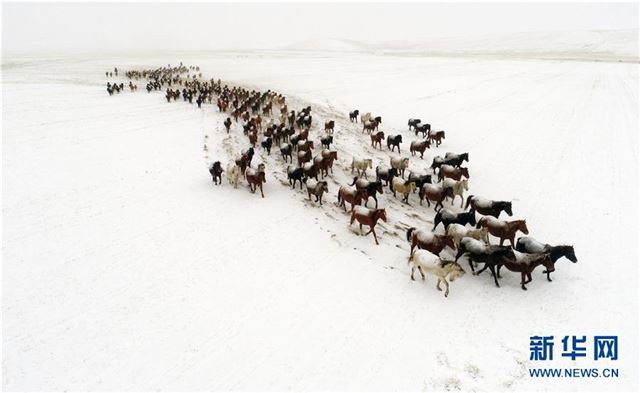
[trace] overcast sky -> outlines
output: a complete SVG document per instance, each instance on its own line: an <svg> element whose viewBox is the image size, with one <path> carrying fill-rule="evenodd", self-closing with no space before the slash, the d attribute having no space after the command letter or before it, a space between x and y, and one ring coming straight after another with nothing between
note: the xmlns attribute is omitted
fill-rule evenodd
<svg viewBox="0 0 640 393"><path fill-rule="evenodd" d="M275 47L299 41L328 38L345 38L363 41L411 40L430 37L460 36L515 32L638 29L638 3L567 3L563 4L543 3L514 4L502 3L411 3L404 4L274 3L182 3L61 3L2 3L2 36L3 52L110 52L140 50L242 49Z"/></svg>

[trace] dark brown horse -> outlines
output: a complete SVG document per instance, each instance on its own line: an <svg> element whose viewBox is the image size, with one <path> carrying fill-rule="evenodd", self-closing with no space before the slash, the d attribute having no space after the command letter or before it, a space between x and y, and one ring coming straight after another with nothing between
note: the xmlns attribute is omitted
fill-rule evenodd
<svg viewBox="0 0 640 393"><path fill-rule="evenodd" d="M511 243L511 247L515 248L515 244L514 240L516 232L519 230L525 234L529 233L525 220L505 221L497 219L491 216L483 216L478 222L476 227L479 228L483 227L488 229L489 233L499 238L501 247L507 238Z"/></svg>
<svg viewBox="0 0 640 393"><path fill-rule="evenodd" d="M468 168L454 167L450 165L445 164L440 167L438 174L438 178L440 182L445 178L449 178L453 179L457 181L461 179L463 176L468 179L469 177L469 173Z"/></svg>
<svg viewBox="0 0 640 393"><path fill-rule="evenodd" d="M429 132L428 139L431 143L435 142L435 146L438 147L441 143L443 138L444 140L445 138L445 131L441 130L433 133Z"/></svg>
<svg viewBox="0 0 640 393"><path fill-rule="evenodd" d="M419 152L421 154L420 158L423 159L424 153L426 149L430 147L430 141L428 140L422 140L420 141L412 141L410 145L410 151L413 157L417 153L415 152Z"/></svg>
<svg viewBox="0 0 640 393"><path fill-rule="evenodd" d="M383 131L378 132L370 135L371 140L371 144L374 149L376 145L379 145L380 150L382 150L382 140L384 139L385 135Z"/></svg>
<svg viewBox="0 0 640 393"><path fill-rule="evenodd" d="M220 161L215 161L209 169L209 173L211 174L213 180L212 181L217 185L221 184L222 182L221 175L222 177L223 170Z"/></svg>
<svg viewBox="0 0 640 393"><path fill-rule="evenodd" d="M262 198L264 198L263 188L262 184L266 183L265 168L264 164L260 164L257 170L251 168L247 168L245 172L245 177L250 187L252 193L255 193L257 187L261 188L260 189Z"/></svg>
<svg viewBox="0 0 640 393"><path fill-rule="evenodd" d="M522 254L518 255L513 259L505 258L502 264L497 266L497 274L500 278L500 269L502 265L507 268L508 270L521 273L521 287L524 291L528 289L524 285L532 281L531 272L538 266L543 264L547 272L552 272L555 270L553 262L549 253L544 253L542 254ZM484 270L483 268L478 274Z"/></svg>
<svg viewBox="0 0 640 393"><path fill-rule="evenodd" d="M331 120L332 121L325 122L324 129L327 132L333 133L334 131L335 121Z"/></svg>
<svg viewBox="0 0 640 393"><path fill-rule="evenodd" d="M435 204L434 208L437 212L439 205L441 210L443 207L443 201L448 197L453 197L452 188L445 188L439 185L428 184L424 184L422 188L421 187L419 191L420 205L425 198L429 207L430 207L431 203L429 202L434 202Z"/></svg>
<svg viewBox="0 0 640 393"><path fill-rule="evenodd" d="M366 233L365 236L369 234L369 233L373 233L376 245L379 245L375 231L375 226L380 218L381 219L386 222L386 213L385 209L369 209L365 207L360 206L356 206L353 210L352 208L350 224L351 226L357 219L360 229L361 234L362 232L362 226L366 225L370 227L370 231Z"/></svg>
<svg viewBox="0 0 640 393"><path fill-rule="evenodd" d="M411 243L410 256L414 254L413 253L416 246L419 249L424 249L438 256L441 251L446 247L448 247L455 251L455 245L452 237L447 235L438 235L428 231L419 230L411 226L407 231L406 235L407 241Z"/></svg>
<svg viewBox="0 0 640 393"><path fill-rule="evenodd" d="M328 185L326 181L318 181L314 183L310 182L306 183L309 199L311 201L311 195L314 195L317 203L318 201L321 206L322 204L322 195L326 192L328 192Z"/></svg>

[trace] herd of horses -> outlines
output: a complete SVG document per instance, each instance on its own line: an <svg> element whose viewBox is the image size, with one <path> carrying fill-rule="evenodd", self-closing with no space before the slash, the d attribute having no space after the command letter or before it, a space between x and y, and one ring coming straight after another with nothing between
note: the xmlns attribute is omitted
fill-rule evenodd
<svg viewBox="0 0 640 393"><path fill-rule="evenodd" d="M351 173L356 175L351 183L340 186L337 192L338 206L350 215L349 225L358 224L361 233L366 225L377 246L379 242L375 229L380 220L387 222L387 209L378 207L378 194L384 194L386 186L394 197L401 196L402 203L410 206L412 198L433 207L435 214L432 229L407 228L406 239L410 244L409 261L412 265L411 280L418 269L424 281L426 272L437 277L437 290L444 283L446 297L449 291L449 282L465 273L458 260L465 256L474 275L478 275L488 268L498 288L501 268L520 273L522 290L532 279L532 271L541 264L549 282L556 262L563 257L577 263L573 246L542 243L527 235L516 239L517 233L530 234L525 220L500 219L501 214L514 215L510 201L488 199L474 195L465 196L470 178L468 152L456 153L448 152L433 158L427 174L409 170L410 157L402 157L403 134L386 135L387 149L390 153L388 166L380 164L373 169L373 159L366 157L352 157ZM147 83L147 92L165 89L167 102L182 100L192 103L195 96L198 107L205 103L215 104L219 112L228 114L223 124L228 134L235 123L247 138L247 146L223 169L221 161L214 161L208 169L214 184L221 185L223 173L236 189L243 178L253 194L259 189L263 199L266 177L266 164L251 165L257 148L269 155L274 144L279 150L291 189L306 187L309 200L322 205L322 196L330 191L326 177L331 176L339 153L330 147L337 142L334 138L335 119L324 122L318 147L310 137L314 121L310 105L296 110L289 107L285 96L272 90L263 92L225 84L218 79L203 80L199 66L179 66L127 71L131 92L138 88L133 82L141 79ZM422 160L427 149L439 147L445 138L445 131L432 131L430 124L412 117L406 124L418 139L411 141L409 152ZM362 134L369 134L372 148L381 150L385 134L381 129L382 117L354 110L349 113L349 122L362 125ZM450 199L452 208L458 195L462 212L456 212L444 206ZM125 85L108 83L107 90L111 96L115 88L123 89ZM456 256L453 260L441 255L447 247ZM490 235L499 240L497 244L491 244ZM372 171L375 179L369 179L368 171ZM484 265L477 273L478 264ZM442 233L436 232L441 224Z"/></svg>

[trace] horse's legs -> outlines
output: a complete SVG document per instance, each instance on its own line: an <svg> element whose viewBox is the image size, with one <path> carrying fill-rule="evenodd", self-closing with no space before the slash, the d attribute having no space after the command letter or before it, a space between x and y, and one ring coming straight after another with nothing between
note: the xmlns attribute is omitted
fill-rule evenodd
<svg viewBox="0 0 640 393"><path fill-rule="evenodd" d="M484 266L489 265L489 268L493 276L495 283L497 287L500 287L495 270L495 267L491 264L488 263Z"/></svg>
<svg viewBox="0 0 640 393"><path fill-rule="evenodd" d="M370 232L372 232L374 236L374 239L376 243L376 245L379 245L377 238L377 236L374 229L374 226L371 226L371 228Z"/></svg>
<svg viewBox="0 0 640 393"><path fill-rule="evenodd" d="M514 239L515 237L515 232L511 237L510 239L511 247L515 249Z"/></svg>
<svg viewBox="0 0 640 393"><path fill-rule="evenodd" d="M426 277L424 271L423 271L421 266L418 266L418 269L421 274L422 278L423 282L424 281Z"/></svg>
<svg viewBox="0 0 640 393"><path fill-rule="evenodd" d="M360 222L359 226L360 230L360 235L362 235L362 226L363 226Z"/></svg>
<svg viewBox="0 0 640 393"><path fill-rule="evenodd" d="M507 239L502 237L501 236L499 245L502 246L503 246L504 240L505 240Z"/></svg>
<svg viewBox="0 0 640 393"><path fill-rule="evenodd" d="M479 275L489 267L489 264L487 263L485 263L484 267L477 272L476 275ZM470 266L471 264L471 259L470 261Z"/></svg>
<svg viewBox="0 0 640 393"><path fill-rule="evenodd" d="M525 288L526 279L525 281L526 274L527 273L523 272L521 274L521 287L523 290L527 290L526 286Z"/></svg>
<svg viewBox="0 0 640 393"><path fill-rule="evenodd" d="M439 277L438 276L437 283L436 287L438 291L442 291L441 287L440 286L441 280L443 280Z"/></svg>
<svg viewBox="0 0 640 393"><path fill-rule="evenodd" d="M449 284L445 277L443 280L445 284L446 287L444 296L447 297L448 297L449 291Z"/></svg>
<svg viewBox="0 0 640 393"><path fill-rule="evenodd" d="M416 271L416 266L413 266L411 272L411 280L415 281L414 275L415 269Z"/></svg>
<svg viewBox="0 0 640 393"><path fill-rule="evenodd" d="M531 272L527 272L526 274L527 278L527 281L524 283L528 283L532 281Z"/></svg>
<svg viewBox="0 0 640 393"><path fill-rule="evenodd" d="M547 276L547 280L550 282L552 281L550 277L550 273L548 270L543 272L544 274L545 272Z"/></svg>

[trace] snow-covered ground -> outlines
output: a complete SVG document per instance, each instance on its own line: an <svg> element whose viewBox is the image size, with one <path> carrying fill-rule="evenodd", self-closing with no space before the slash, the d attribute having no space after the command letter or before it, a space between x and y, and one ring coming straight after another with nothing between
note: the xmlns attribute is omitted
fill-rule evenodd
<svg viewBox="0 0 640 393"><path fill-rule="evenodd" d="M509 59L325 52L264 51L101 58L8 58L3 60L2 159L3 185L3 389L18 390L632 390L638 387L638 289L637 220L638 63ZM470 194L514 201L514 218L526 218L532 237L551 243L575 244L578 264L560 260L550 284L538 269L527 292L520 290L519 275L503 271L502 287L497 289L487 273L475 278L470 273L453 283L447 300L435 288L435 280L411 282L405 229L409 227L432 228L433 211L410 196L411 207L402 204L386 190L379 203L387 208L389 219L379 227L380 247L348 225L348 216L334 204L337 187L349 181L351 156L374 157L374 166L388 163L389 151L374 151L358 126L349 124L346 113L356 108L383 116L381 131L404 134L403 156L414 136L407 131L406 119L417 116L448 133L442 147L428 151L424 160L411 157L411 167L423 172L437 153L469 151ZM226 135L217 109L180 102L168 104L161 93L127 92L109 98L104 89L104 70L155 67L180 61L199 65L206 76L264 90L271 88L286 94L292 108L312 104L315 127L332 118L337 121L335 140L340 160L322 208L308 201L305 193L288 188L284 165L278 155L257 154L268 171L264 200L245 189L212 185L206 166L216 159L225 163L248 143L237 125ZM529 336L614 334L620 336L620 360L608 364L620 368L620 379L530 379ZM592 367L593 360L557 361L549 366ZM314 127L311 138L317 140L322 131Z"/></svg>

